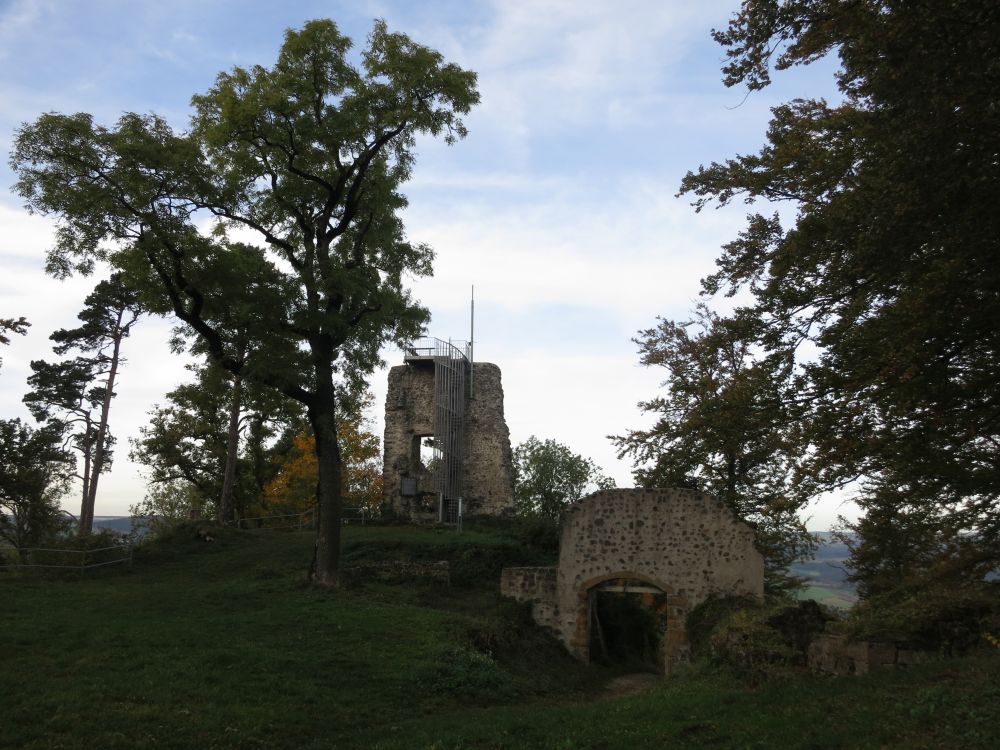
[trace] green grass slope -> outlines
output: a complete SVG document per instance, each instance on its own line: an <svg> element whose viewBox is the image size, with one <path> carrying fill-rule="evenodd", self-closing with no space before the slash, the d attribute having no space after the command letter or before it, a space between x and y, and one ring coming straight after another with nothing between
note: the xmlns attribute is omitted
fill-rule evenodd
<svg viewBox="0 0 1000 750"><path fill-rule="evenodd" d="M0 748L559 748L750 747L817 748L942 747L993 748L1000 745L1000 658L990 655L861 678L802 678L752 689L724 675L696 671L635 694L608 689L614 670L581 666L529 622L523 608L501 600L495 591L501 565L545 563L544 554L496 532L468 533L401 527L345 528L345 559L352 564L390 560L450 561L453 585L369 573L348 577L344 589L323 592L306 586L304 572L313 547L310 533L226 532L210 543L183 536L139 554L133 571L76 579L0 576Z"/></svg>

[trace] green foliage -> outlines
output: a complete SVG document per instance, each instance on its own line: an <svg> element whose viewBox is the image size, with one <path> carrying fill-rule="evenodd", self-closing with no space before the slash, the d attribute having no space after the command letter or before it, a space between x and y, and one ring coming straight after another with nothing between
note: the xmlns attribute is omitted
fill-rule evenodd
<svg viewBox="0 0 1000 750"><path fill-rule="evenodd" d="M994 462L1000 431L1000 348L997 299L1000 177L994 133L1000 126L996 97L1000 76L994 41L1000 33L1000 7L976 0L841 3L830 0L779 0L744 4L727 28L714 36L726 49L725 83L758 89L770 83L770 65L782 69L836 54L841 65L836 78L843 101L795 100L775 108L762 151L705 166L685 177L680 188L700 209L712 202L789 202L797 211L791 227L754 209L743 232L724 248L715 272L704 281L705 293L749 293L752 300L735 314L756 322L758 346L770 356L796 359L795 394L803 411L797 479L802 497L861 479L860 507L869 515L915 521L915 528L896 527L900 537L920 540L928 520L953 538L957 529L1000 561L1000 478ZM924 564L918 541L902 557L890 548L888 526L866 552L890 551L886 567ZM883 572L870 555L856 571L860 581ZM853 529L864 538L882 521Z"/></svg>
<svg viewBox="0 0 1000 750"><path fill-rule="evenodd" d="M718 626L739 611L759 608L759 604L756 600L745 597L732 597L710 596L689 612L685 620L685 627L693 658L711 657L712 651L711 646L713 633Z"/></svg>
<svg viewBox="0 0 1000 750"><path fill-rule="evenodd" d="M0 420L0 540L19 548L37 546L61 530L65 519L59 509L58 500L68 487L72 474L72 457L62 448L60 432L47 427L33 429L19 420Z"/></svg>
<svg viewBox="0 0 1000 750"><path fill-rule="evenodd" d="M130 459L147 467L149 482L146 501L133 510L133 515L157 514L166 516L187 515L192 512L207 516L216 516L222 492L228 445L228 426L234 393L229 373L210 362L187 366L195 374L195 381L181 385L166 394L166 403L151 410L149 424L140 429L140 436L132 441ZM246 516L258 502L259 496L275 471L272 458L286 448L286 441L274 441L279 433L301 423L302 417L296 403L250 381L242 387L237 439L241 437L237 460L234 506L238 516Z"/></svg>
<svg viewBox="0 0 1000 750"><path fill-rule="evenodd" d="M514 499L516 512L523 516L537 515L549 519L557 520L562 512L573 502L592 491L615 487L614 480L604 475L593 461L573 452L566 446L550 439L542 441L532 436L515 448L513 455L514 481Z"/></svg>
<svg viewBox="0 0 1000 750"><path fill-rule="evenodd" d="M183 518L184 519L157 519L149 524L147 533L136 541L134 556L135 562L143 564L161 564L166 562L183 560L192 555L208 553L224 554L248 545L249 538L231 527L221 525L211 520Z"/></svg>
<svg viewBox="0 0 1000 750"><path fill-rule="evenodd" d="M771 680L787 678L801 670L804 655L771 623L772 619L787 607L787 602L774 602L763 604L750 600L724 599L707 602L700 610L696 609L689 618L696 632L695 638L697 653L710 663L754 684L760 684Z"/></svg>
<svg viewBox="0 0 1000 750"><path fill-rule="evenodd" d="M449 563L450 579L453 586L465 589L494 589L498 582L502 568L511 567L553 564L552 550L536 548L502 531L489 532L466 530L459 534L449 528L431 532L405 527L366 527L353 530L353 538L345 541L344 560L346 565L383 558L411 559L426 563L445 561Z"/></svg>
<svg viewBox="0 0 1000 750"><path fill-rule="evenodd" d="M847 633L854 638L896 642L917 650L930 650L948 654L962 653L986 643L986 635L1000 630L1000 582L971 584L940 577L909 581L889 592L870 597L853 609L847 624Z"/></svg>
<svg viewBox="0 0 1000 750"><path fill-rule="evenodd" d="M613 437L621 457L630 456L636 461L635 478L640 487L689 487L713 494L755 529L755 544L765 559L765 582L770 593L794 589L801 582L788 574L789 565L812 555L817 545L796 513L809 498L798 494L794 485L794 470L798 451L796 423L799 416L792 390L792 360L786 356L761 356L754 353L759 326L749 317L723 319L701 304L690 321L680 323L661 319L657 327L640 333L641 364L666 369L665 394L639 404L642 410L657 417L652 427Z"/></svg>
<svg viewBox="0 0 1000 750"><path fill-rule="evenodd" d="M499 667L492 657L485 653L467 648L453 647L440 654L438 663L425 669L418 677L418 687L432 694L451 696L467 702L498 702L511 699L516 695L510 675Z"/></svg>
<svg viewBox="0 0 1000 750"><path fill-rule="evenodd" d="M188 133L176 133L160 116L125 113L112 128L96 125L90 115L46 114L18 130L10 163L19 176L15 189L32 210L59 217L56 242L49 255L49 271L58 276L90 269L99 258L124 272L152 310L172 312L198 338L200 347L223 369L277 391L303 405L316 438L320 514L316 575L324 583L336 583L340 518L340 459L337 447L338 390L355 391L378 363L383 343L408 339L419 333L429 314L405 289L404 278L430 274L432 249L407 240L400 215L407 203L400 187L411 174L417 135L442 136L448 143L466 134L461 118L478 100L475 75L443 60L441 55L376 22L356 67L347 56L351 43L330 20L316 20L287 32L275 64L220 73L210 91L192 98L195 111ZM252 231L260 246L229 242L227 232ZM206 217L215 223L210 237L199 231L198 222Z"/></svg>
<svg viewBox="0 0 1000 750"><path fill-rule="evenodd" d="M82 575L90 577L96 575L117 575L129 570L130 548L134 540L131 536L105 528L88 534L74 534L72 520L65 515L60 515L59 523L46 537L42 543L44 549L34 549L20 560L31 565L44 567L22 569L21 573L32 578L53 579L77 578Z"/></svg>
<svg viewBox="0 0 1000 750"><path fill-rule="evenodd" d="M133 524L149 530L154 530L164 526L168 526L199 515L204 505L204 500L191 484L178 481L169 481L149 486L142 501L133 505L129 509Z"/></svg>
<svg viewBox="0 0 1000 750"><path fill-rule="evenodd" d="M874 597L929 580L948 580L953 586L979 585L997 566L996 555L989 545L983 545L981 535L970 533L958 514L923 503L911 503L904 499L877 491L865 501L865 515L852 524L843 520L839 535L849 548L848 579L856 584L861 598Z"/></svg>
<svg viewBox="0 0 1000 750"><path fill-rule="evenodd" d="M9 345L10 337L6 334L11 333L21 335L25 335L30 324L23 316L16 319L12 318L8 319L4 319L0 318L0 345ZM0 366L2 366L2 358L0 358Z"/></svg>
<svg viewBox="0 0 1000 750"><path fill-rule="evenodd" d="M525 545L550 554L553 560L558 553L560 540L559 520L537 514L529 514L509 517L485 516L470 516L463 519L463 529L496 534L518 541Z"/></svg>

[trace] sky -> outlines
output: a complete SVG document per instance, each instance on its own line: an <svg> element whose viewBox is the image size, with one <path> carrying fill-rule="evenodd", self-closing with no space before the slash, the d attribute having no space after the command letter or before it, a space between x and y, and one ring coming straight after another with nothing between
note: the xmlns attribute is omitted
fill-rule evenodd
<svg viewBox="0 0 1000 750"><path fill-rule="evenodd" d="M285 29L328 16L361 47L376 17L477 74L482 102L465 120L470 135L455 145L420 137L404 220L410 240L429 243L436 250L435 275L412 283L413 294L433 313L428 333L439 338L468 339L470 291L475 286L475 357L502 368L506 415L514 446L529 437L551 438L592 459L622 486L632 486L631 462L619 459L608 437L652 423L636 404L657 394L665 372L640 366L634 337L662 317L683 321L700 298L700 279L712 271L720 246L736 236L749 208L741 204L697 213L677 191L684 174L700 165L760 150L772 106L795 97L837 97L830 60L778 74L770 88L752 93L721 84L722 49L709 36L737 10L738 0L483 0L371 1L173 0L169 3L128 0L0 0L0 150L9 155L15 130L44 112L88 112L108 126L124 111L155 112L183 131L191 114L190 97L207 90L220 70L274 62ZM48 335L58 328L71 327L96 278L51 279L43 273L44 253L51 243L52 219L29 215L10 189L15 179L5 160L0 172L0 317L26 316L33 326L0 354L0 417L31 419L21 402L32 359L54 359ZM166 393L188 377L183 360L167 349L171 320L146 318L128 341L110 424L119 442L112 471L101 479L96 515L124 515L145 493L141 467L128 461L128 444ZM830 496L805 511L810 529L829 529L838 513L854 517L853 505ZM375 429L381 434L386 374L384 369L372 375ZM384 350L387 365L402 363L400 351ZM63 505L78 512L74 494Z"/></svg>

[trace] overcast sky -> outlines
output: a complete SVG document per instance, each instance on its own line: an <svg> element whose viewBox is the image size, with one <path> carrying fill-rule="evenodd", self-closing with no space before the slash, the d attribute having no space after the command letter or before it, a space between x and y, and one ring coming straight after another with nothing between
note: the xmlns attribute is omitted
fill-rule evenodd
<svg viewBox="0 0 1000 750"><path fill-rule="evenodd" d="M674 197L683 174L701 164L760 149L771 106L796 96L836 96L830 63L778 75L774 87L751 95L721 85L721 50L709 37L736 9L738 0L532 0L389 2L275 2L271 0L123 1L17 0L0 3L0 147L9 154L14 130L44 112L89 112L108 125L123 111L156 112L182 130L188 121L190 95L206 91L219 70L274 62L284 29L329 16L361 46L376 17L478 74L482 103L466 120L470 136L454 146L421 139L405 219L411 240L430 243L437 252L434 277L414 284L416 296L432 311L431 336L468 339L470 286L476 285L476 359L494 362L502 368L508 423L514 445L531 435L558 440L596 461L623 486L631 486L631 465L618 459L606 436L649 424L635 405L656 393L664 372L641 368L632 338L659 316L683 320L699 296L699 279L710 272L720 246L740 230L746 206L696 214L687 200ZM77 311L96 279L51 280L44 275L42 258L50 242L51 222L27 215L10 189L14 176L4 163L0 181L0 317L27 316L33 328L1 353L0 416L30 418L21 402L31 359L52 358L50 332L74 325ZM127 460L128 438L137 435L149 409L186 376L182 361L166 349L169 320L146 319L124 345L127 359L110 417L119 445L112 473L102 478L96 514L121 515L145 493L139 468ZM809 509L811 529L828 529L836 515L853 511L832 498ZM379 432L385 382L384 370L373 377ZM389 365L402 362L399 352L386 351ZM78 513L75 495L64 506Z"/></svg>

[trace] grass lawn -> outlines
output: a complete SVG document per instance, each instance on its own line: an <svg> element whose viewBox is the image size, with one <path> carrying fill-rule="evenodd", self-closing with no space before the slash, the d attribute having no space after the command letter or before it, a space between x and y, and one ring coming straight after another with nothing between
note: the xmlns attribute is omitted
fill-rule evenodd
<svg viewBox="0 0 1000 750"><path fill-rule="evenodd" d="M527 621L523 609L498 599L496 573L501 564L543 562L539 553L499 534L408 528L346 527L344 557L349 561L387 559L450 560L452 587L418 580L351 580L340 591L315 590L304 583L313 540L310 533L228 532L212 544L188 539L138 555L133 571L78 578L0 577L0 748L639 748L670 747L895 748L928 747L997 748L1000 744L1000 654L933 663L909 670L855 678L824 679L807 677L751 688L733 678L700 670L637 693L619 694L606 688L615 671L579 665Z"/></svg>

